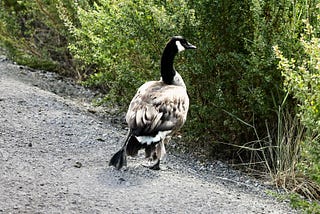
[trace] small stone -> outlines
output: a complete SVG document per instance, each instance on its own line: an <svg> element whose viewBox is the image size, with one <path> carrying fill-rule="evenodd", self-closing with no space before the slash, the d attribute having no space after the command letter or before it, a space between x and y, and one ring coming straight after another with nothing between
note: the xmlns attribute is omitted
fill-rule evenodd
<svg viewBox="0 0 320 214"><path fill-rule="evenodd" d="M91 108L87 109L88 112L94 114L98 112L94 109L89 109Z"/></svg>
<svg viewBox="0 0 320 214"><path fill-rule="evenodd" d="M82 166L82 163L77 161L74 165L74 167L79 168L83 167Z"/></svg>
<svg viewBox="0 0 320 214"><path fill-rule="evenodd" d="M101 142L105 142L106 141L102 138L97 138L96 140Z"/></svg>

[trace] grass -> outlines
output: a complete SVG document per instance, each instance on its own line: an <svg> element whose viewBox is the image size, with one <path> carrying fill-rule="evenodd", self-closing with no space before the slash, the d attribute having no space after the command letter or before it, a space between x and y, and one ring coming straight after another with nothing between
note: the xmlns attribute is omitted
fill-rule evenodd
<svg viewBox="0 0 320 214"><path fill-rule="evenodd" d="M304 212L309 213L320 213L320 207L319 203L320 199L320 184L313 180L302 166L301 162L306 160L302 160L301 152L303 148L303 144L307 139L309 137L306 128L302 125L298 116L288 111L281 104L277 111L278 118L276 130L272 130L266 121L265 125L268 135L264 137L260 137L255 126L244 121L229 112L225 112L245 125L252 129L256 136L256 140L248 143L243 146L233 145L239 148L239 153L243 150L250 153L251 158L247 166L252 171L256 168L264 168L264 173L268 174L271 181L274 185L286 191L287 195L293 207L303 209Z"/></svg>
<svg viewBox="0 0 320 214"><path fill-rule="evenodd" d="M300 213L312 214L316 214L320 213L320 204L318 201L314 201L308 200L296 193L294 193L280 194L273 191L269 191L266 193L274 197L278 200L281 201L290 201L291 206L296 209L300 211L302 212Z"/></svg>

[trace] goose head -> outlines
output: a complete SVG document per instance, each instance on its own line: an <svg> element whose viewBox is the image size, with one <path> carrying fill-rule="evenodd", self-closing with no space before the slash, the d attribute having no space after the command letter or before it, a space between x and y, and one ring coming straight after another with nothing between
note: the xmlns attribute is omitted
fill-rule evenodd
<svg viewBox="0 0 320 214"><path fill-rule="evenodd" d="M188 42L184 37L180 36L173 36L167 44L163 52L161 60L161 71L162 81L167 84L173 84L177 83L179 86L181 81L181 85L184 85L183 81L179 74L175 71L173 64L174 58L177 53L188 49L196 49L196 46L193 45ZM182 80L177 81L174 79L178 79L177 78Z"/></svg>
<svg viewBox="0 0 320 214"><path fill-rule="evenodd" d="M183 51L187 49L196 49L196 46L193 45L189 43L186 39L181 36L174 36L174 38L173 36L168 44L170 43L174 43L176 48L177 52L179 52Z"/></svg>

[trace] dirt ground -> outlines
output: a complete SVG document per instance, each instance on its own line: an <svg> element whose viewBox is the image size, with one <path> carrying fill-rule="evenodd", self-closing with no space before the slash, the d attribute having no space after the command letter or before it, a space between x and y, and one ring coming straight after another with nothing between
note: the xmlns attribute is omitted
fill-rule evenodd
<svg viewBox="0 0 320 214"><path fill-rule="evenodd" d="M106 115L101 114L104 110L100 108L93 107L88 100L94 93L56 75L48 72L33 70L14 64L1 55L0 63L0 213L247 213L295 213L287 203L279 202L264 193L267 188L258 181L250 179L219 161L206 164L201 163L188 155L169 150L167 160L161 171L152 171L140 165L144 162L142 155L128 160L128 167L124 170L118 171L108 166L108 161L113 153L120 147L127 131Z"/></svg>

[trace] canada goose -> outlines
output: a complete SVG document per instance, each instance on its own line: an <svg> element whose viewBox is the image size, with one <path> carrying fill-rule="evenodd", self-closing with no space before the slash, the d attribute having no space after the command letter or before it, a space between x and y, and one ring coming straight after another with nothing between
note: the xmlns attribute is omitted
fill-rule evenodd
<svg viewBox="0 0 320 214"><path fill-rule="evenodd" d="M125 142L121 149L110 159L109 165L120 169L127 164L126 156L136 156L139 149L145 149L145 156L151 160L155 161L154 165L150 166L149 169L160 170L160 162L164 157L166 153L164 145L170 141L172 135L183 126L186 120L189 104L189 100L185 84L179 73L177 73L173 65L174 58L177 53L187 49L196 49L196 47L188 42L182 36L174 36L167 44L163 52L161 60L161 79L158 81L151 81L147 82L140 87L130 103L126 116L126 121L129 127L129 132Z"/></svg>

